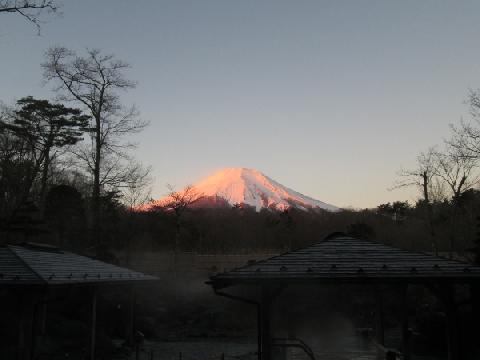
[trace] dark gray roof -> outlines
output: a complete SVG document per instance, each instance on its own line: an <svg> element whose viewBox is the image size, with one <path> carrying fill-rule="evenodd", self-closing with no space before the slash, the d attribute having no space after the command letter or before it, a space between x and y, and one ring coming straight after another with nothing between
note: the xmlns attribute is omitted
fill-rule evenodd
<svg viewBox="0 0 480 360"><path fill-rule="evenodd" d="M308 247L293 251L226 272L211 277L211 283L218 288L239 283L256 283L266 281L285 281L289 282L304 281L327 282L338 281L357 282L401 280L407 282L424 281L428 279L459 279L466 280L474 278L480 279L480 267L458 261L438 257L424 253L412 252L370 241L362 240L343 235L339 235Z"/></svg>
<svg viewBox="0 0 480 360"><path fill-rule="evenodd" d="M155 277L110 264L49 246L34 244L25 244L21 245L9 245L0 248L0 285L11 284L46 284L51 285L126 282L144 280L155 280Z"/></svg>

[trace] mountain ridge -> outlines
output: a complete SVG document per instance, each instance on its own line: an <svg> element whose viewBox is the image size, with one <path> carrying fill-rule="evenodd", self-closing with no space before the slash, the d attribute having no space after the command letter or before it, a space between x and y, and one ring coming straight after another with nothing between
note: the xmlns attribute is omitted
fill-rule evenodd
<svg viewBox="0 0 480 360"><path fill-rule="evenodd" d="M222 169L218 171L190 187L191 191L194 191L198 198L191 203L193 208L205 207L226 206L233 206L238 205L252 207L258 212L263 208L275 209L283 211L289 208L294 208L302 210L306 210L321 209L331 211L339 211L338 207L312 198L285 186L265 175L258 170L240 167L231 167ZM147 205L149 207L159 207L166 206L170 200L168 196Z"/></svg>

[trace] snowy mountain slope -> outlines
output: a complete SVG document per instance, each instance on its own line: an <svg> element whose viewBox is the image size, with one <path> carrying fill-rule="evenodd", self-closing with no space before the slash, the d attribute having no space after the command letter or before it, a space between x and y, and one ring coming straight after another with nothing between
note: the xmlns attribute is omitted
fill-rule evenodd
<svg viewBox="0 0 480 360"><path fill-rule="evenodd" d="M201 196L196 202L195 207L202 207L202 203L206 207L232 205L239 204L253 207L258 211L263 208L270 208L279 210L283 210L289 208L295 208L304 210L313 209L322 209L332 211L340 210L337 207L309 197L299 193L282 185L254 169L240 168L225 168L206 178L193 186L195 193ZM161 206L169 201L168 197L156 201L146 207L157 206Z"/></svg>

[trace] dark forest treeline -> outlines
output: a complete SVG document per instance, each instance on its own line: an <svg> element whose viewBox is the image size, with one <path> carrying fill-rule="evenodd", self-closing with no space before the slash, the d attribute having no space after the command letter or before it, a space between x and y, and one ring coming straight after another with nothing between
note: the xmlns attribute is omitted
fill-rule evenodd
<svg viewBox="0 0 480 360"><path fill-rule="evenodd" d="M331 233L337 231L342 231L361 238L370 239L406 249L450 255L450 246L453 240L455 254L471 260L474 253L470 252L476 246L477 232L477 216L480 205L480 192L472 190L463 194L457 209L448 201L433 204L433 222L436 228L436 237L432 240L426 205L422 202L410 207L407 203L384 204L375 209L367 209L359 211L345 210L339 212L313 211L308 212L292 209L284 212L268 210L263 210L258 213L251 209L243 209L238 207L218 209L194 209L186 211L182 217L180 232L179 250L203 253L242 253L275 251L280 252L305 246L321 240ZM118 226L112 226L111 246L135 251L150 250L176 250L176 220L174 215L168 212L155 211L148 213L124 213L117 218L119 222ZM455 233L451 232L453 225L452 211L457 211ZM118 235L113 235L116 229Z"/></svg>
<svg viewBox="0 0 480 360"><path fill-rule="evenodd" d="M369 239L411 250L437 252L448 257L453 236L454 255L473 260L477 236L477 216L480 205L480 192L472 190L464 193L455 206L450 200L433 204L432 221L436 229L435 240L431 236L428 209L422 200L414 206L401 202L380 205L377 209L345 210L338 212L289 210L281 212L266 209L259 212L248 208L188 209L181 215L179 236L177 232L177 219L174 213L166 211L134 212L124 205L114 196L102 196L102 253L97 255L110 258L116 249L128 252L155 251L173 251L226 254L230 253L281 252L309 245L336 231L342 231L361 238ZM75 188L65 185L56 185L50 189L46 199L44 217L53 233L43 236L42 240L80 252L92 252L88 234L88 202ZM457 212L454 225L452 215L453 211ZM452 233L453 225L456 230Z"/></svg>

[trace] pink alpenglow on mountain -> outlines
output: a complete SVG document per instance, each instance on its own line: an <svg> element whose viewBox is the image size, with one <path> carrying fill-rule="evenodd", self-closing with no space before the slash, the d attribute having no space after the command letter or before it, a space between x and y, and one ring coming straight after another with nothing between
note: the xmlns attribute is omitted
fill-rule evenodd
<svg viewBox="0 0 480 360"><path fill-rule="evenodd" d="M198 199L191 204L191 207L199 208L204 207L223 207L236 205L254 207L258 212L263 208L267 208L279 210L284 210L290 208L294 208L302 210L310 210L321 209L329 211L339 211L337 207L309 197L288 188L269 178L257 170L244 168L227 168L221 170L192 186L192 190L197 194ZM171 202L168 196L141 207L141 210L148 210L154 207L162 207Z"/></svg>

